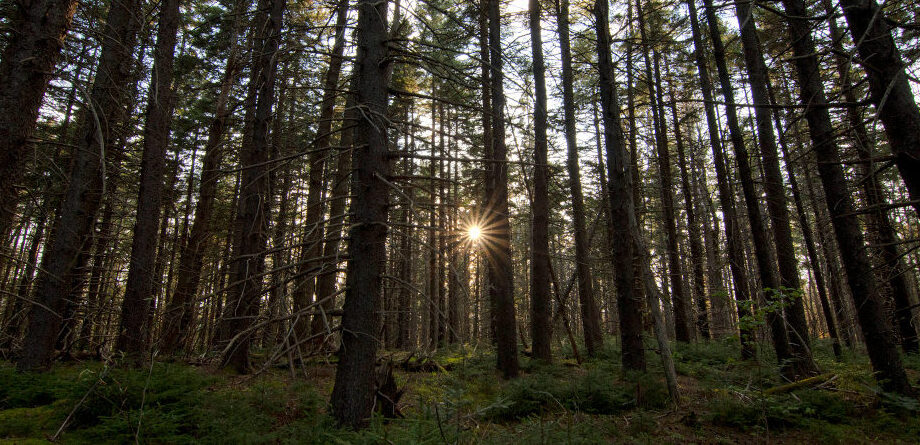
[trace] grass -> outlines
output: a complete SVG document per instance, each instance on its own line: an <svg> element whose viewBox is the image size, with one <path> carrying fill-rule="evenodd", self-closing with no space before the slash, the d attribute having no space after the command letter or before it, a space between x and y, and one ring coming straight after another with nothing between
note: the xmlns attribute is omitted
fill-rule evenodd
<svg viewBox="0 0 920 445"><path fill-rule="evenodd" d="M790 393L765 395L763 390L781 384L771 357L765 355L759 362L740 362L738 348L730 341L676 346L674 352L684 404L676 410L670 402L654 352L648 353L649 373L641 374L624 373L619 366L619 352L611 340L598 357L577 366L559 349L557 362L548 366L522 357L522 377L503 382L493 370L495 355L481 349L459 347L440 351L435 359L450 370L430 373L396 373L397 382L407 390L402 402L403 420L374 418L371 427L361 432L338 430L325 410L335 368L319 363L307 367L308 377L294 378L280 369L250 378L183 364L158 362L145 369L129 369L92 362L60 364L45 374L20 374L8 363L0 363L0 443L46 443L54 437L63 443L323 443L452 443L680 443L689 442L726 443L771 441L785 443L913 443L920 434L920 415L917 401L878 393L864 356L850 353L842 362L834 361L828 344L815 342L815 357L820 369L835 376L820 388L803 388ZM912 380L917 381L920 357L904 357Z"/></svg>

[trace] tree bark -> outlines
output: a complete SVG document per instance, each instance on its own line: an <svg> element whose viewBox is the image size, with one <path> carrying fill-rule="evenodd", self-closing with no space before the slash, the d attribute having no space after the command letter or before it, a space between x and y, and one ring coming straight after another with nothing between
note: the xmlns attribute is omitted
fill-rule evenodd
<svg viewBox="0 0 920 445"><path fill-rule="evenodd" d="M356 73L357 79L356 106L366 110L356 122L356 146L353 161L351 212L353 216L349 240L349 257L342 329L342 341L331 402L333 415L340 425L355 429L366 427L370 419L375 397L374 368L380 319L378 311L382 292L382 278L386 263L387 217L389 197L388 185L384 182L390 171L386 128L387 94L386 74L388 61L386 10L388 1L360 0L358 6Z"/></svg>
<svg viewBox="0 0 920 445"><path fill-rule="evenodd" d="M625 142L619 115L620 111L616 95L610 50L610 38L607 0L597 0L593 10L596 22L598 65L605 145L607 153L608 186L611 217L609 222L611 237L611 252L614 269L621 329L623 369L644 371L646 366L642 333L643 328L641 295L636 290L635 269L637 251L631 228L637 227Z"/></svg>
<svg viewBox="0 0 920 445"><path fill-rule="evenodd" d="M920 217L920 110L917 105L905 70L906 66L892 36L889 22L875 0L841 0L840 4L845 16L862 65L866 71L869 83L870 97L884 126L895 159L895 163L905 184L914 209Z"/></svg>
<svg viewBox="0 0 920 445"><path fill-rule="evenodd" d="M33 132L45 92L52 77L77 5L77 0L37 0L15 4L16 11L10 19L8 27L13 30L0 59L0 242L5 240L12 224L19 199L17 183L23 176L28 155L29 140Z"/></svg>
<svg viewBox="0 0 920 445"><path fill-rule="evenodd" d="M818 165L818 171L826 197L832 224L838 243L872 365L880 384L885 390L907 395L914 393L907 378L896 347L892 340L892 329L884 309L871 269L861 228L854 212L854 207L840 163L839 153L827 107L827 101L820 77L819 66L804 3L800 0L783 0L790 40L792 45L801 101L806 105L805 115Z"/></svg>
<svg viewBox="0 0 920 445"><path fill-rule="evenodd" d="M695 56L703 98L710 143L716 172L720 202L728 249L729 265L734 285L736 305L739 319L753 315L748 284L748 275L745 265L742 239L733 196L731 189L725 162L719 125L715 113L711 80L703 46L695 0L685 0L688 5ZM740 334L743 359L755 358L754 344L756 340L754 330L744 325L740 325Z"/></svg>
<svg viewBox="0 0 920 445"><path fill-rule="evenodd" d="M300 266L297 272L299 277L296 281L294 295L294 312L300 311L313 301L318 301L323 297L315 293L318 282L318 269L322 269L323 236L324 232L323 217L324 213L323 194L326 187L326 161L331 143L332 126L345 45L345 35L349 2L345 0L340 0L336 10L335 36L328 69L325 74L317 133L311 148L312 152L309 157L309 175L306 217L303 224L304 230L303 246L300 257ZM318 315L313 318L308 332L305 316L303 322L295 324L296 338L303 339L322 331L326 326L325 317ZM331 309L334 302L329 302L323 306L326 310Z"/></svg>
<svg viewBox="0 0 920 445"><path fill-rule="evenodd" d="M147 348L152 326L147 325L147 313L152 303L155 285L159 283L158 275L154 274L157 240L157 224L160 220L166 150L169 143L170 127L174 101L173 78L173 64L179 24L179 0L164 0L160 7L153 71L148 98L138 201L126 289L122 305L119 331L115 349L138 358Z"/></svg>
<svg viewBox="0 0 920 445"><path fill-rule="evenodd" d="M552 333L550 291L549 224L549 202L547 152L547 97L541 33L541 9L539 0L530 0L529 20L534 68L535 89L534 126L535 137L534 146L534 194L532 211L533 217L531 236L532 249L531 272L531 332L533 357L548 362L552 359L551 343Z"/></svg>
<svg viewBox="0 0 920 445"><path fill-rule="evenodd" d="M776 258L779 267L781 292L788 301L783 300L788 330L788 340L793 358L793 372L799 377L814 374L818 371L812 359L807 323L804 308L804 294L799 280L798 261L795 254L784 182L780 171L779 158L770 110L772 102L768 93L769 78L753 14L751 0L743 0L735 3L735 9L740 31L748 77L755 107L754 111L764 174L764 186L776 249Z"/></svg>
<svg viewBox="0 0 920 445"><path fill-rule="evenodd" d="M768 303L773 305L767 312L766 318L769 325L777 360L783 375L791 379L798 374L799 365L794 361L793 352L790 347L783 315L782 285L776 271L776 261L763 219L757 192L754 188L753 176L750 165L750 157L739 125L731 78L727 68L726 56L718 21L711 0L704 0L705 10L714 52L714 56L722 91L726 104L726 117L731 142L735 152L739 178L741 184L754 246L754 251L765 296Z"/></svg>
<svg viewBox="0 0 920 445"><path fill-rule="evenodd" d="M574 78L570 45L569 18L569 0L559 1L560 8L557 15L557 20L561 52L564 120L567 155L566 168L567 166L569 190L572 198L572 214L575 246L576 272L586 349L589 356L595 355L603 345L603 336L600 318L600 312L597 305L594 289L594 281L589 263L590 247L585 226L585 214L578 149L573 84Z"/></svg>
<svg viewBox="0 0 920 445"><path fill-rule="evenodd" d="M80 254L86 248L106 184L106 148L111 148L126 113L129 92L125 87L132 75L134 66L133 53L142 15L139 0L125 0L111 5L103 32L104 38L95 80L89 98L90 107L81 132L81 138L74 148L68 187L60 210L60 216L55 224L53 241L45 249L40 270L35 286L35 293L22 355L16 365L21 370L32 370L47 367L53 355L53 346L62 322L60 315L66 306L65 296Z"/></svg>
<svg viewBox="0 0 920 445"><path fill-rule="evenodd" d="M247 373L251 369L249 351L253 334L250 328L258 315L259 304L262 288L266 241L268 234L266 207L269 201L269 184L266 163L271 159L268 132L272 119L277 65L285 0L259 0L253 26L256 33L253 55L251 81L255 87L255 107L249 137L244 135L240 153L241 177L239 199L234 228L235 243L230 276L232 280L227 299L227 325L230 342L222 359L222 366L231 367L238 372Z"/></svg>
<svg viewBox="0 0 920 445"><path fill-rule="evenodd" d="M180 252L178 269L178 283L166 308L160 346L161 353L168 354L173 353L184 345L191 331L194 315L195 297L198 293L202 273L204 253L208 250L212 235L212 218L220 174L220 168L225 149L223 144L227 123L232 114L233 107L229 106L230 95L242 68L242 56L238 39L243 29L243 21L244 11L248 9L251 0L236 0L233 11L235 18L231 32L231 45L216 102L215 115L208 128L208 137L203 158L198 197L196 204L194 220L189 235Z"/></svg>
<svg viewBox="0 0 920 445"><path fill-rule="evenodd" d="M703 238L700 233L700 225L698 221L693 202L694 194L690 184L690 174L688 170L688 161L686 157L684 143L681 132L680 120L678 120L676 99L673 91L671 91L671 106L679 168L681 176L681 186L687 218L687 225L690 248L690 258L693 277L693 298L697 304L696 326L702 338L707 340L711 338L705 294L704 250L702 244Z"/></svg>
<svg viewBox="0 0 920 445"><path fill-rule="evenodd" d="M645 60L646 79L653 122L659 179L659 189L663 216L661 220L666 237L666 252L668 268L668 276L671 288L675 336L676 340L683 342L691 341L690 315L691 309L685 297L683 275L679 253L673 192L673 185L667 134L667 124L664 116L661 90L662 86L657 51L656 52L653 76L653 66L650 56L651 48L646 32L646 19L641 6L641 1L636 0L636 10L641 38L644 48L643 53Z"/></svg>
<svg viewBox="0 0 920 445"><path fill-rule="evenodd" d="M488 9L491 93L492 105L491 123L492 129L492 157L488 160L492 165L487 181L491 183L492 194L488 196L485 211L485 233L487 237L486 252L489 269L489 292L494 310L491 315L494 324L497 347L497 366L506 379L517 377L519 370L517 347L517 324L515 312L511 240L511 229L509 217L507 148L505 142L505 99L503 87L503 57L501 45L501 19L499 9L500 0L486 0Z"/></svg>
<svg viewBox="0 0 920 445"><path fill-rule="evenodd" d="M913 317L910 300L910 285L907 281L907 276L910 272L906 269L901 256L897 234L892 225L887 211L884 207L887 203L884 192L875 171L875 164L872 160L872 142L869 137L860 109L850 106L847 110L850 138L860 160L859 168L863 178L860 182L866 198L867 207L871 209L869 229L874 231L879 245L878 251L884 266L878 276L888 284L894 305L894 318L904 353L916 353L920 348L918 341L917 332L912 323ZM849 75L850 62L842 46L842 33L839 29L833 15L833 6L825 0L822 3L827 14L830 33L835 51L835 62L840 84L846 101L856 103L856 94Z"/></svg>

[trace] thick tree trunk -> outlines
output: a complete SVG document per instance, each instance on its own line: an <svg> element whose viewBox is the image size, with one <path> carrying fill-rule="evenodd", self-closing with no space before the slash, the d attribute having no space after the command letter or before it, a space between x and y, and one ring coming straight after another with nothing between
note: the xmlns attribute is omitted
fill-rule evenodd
<svg viewBox="0 0 920 445"><path fill-rule="evenodd" d="M386 258L387 220L389 189L384 180L390 173L386 127L387 93L386 73L388 64L386 12L388 1L360 0L358 6L356 73L357 79L356 106L367 110L356 122L356 142L352 178L352 198L351 206L353 217L349 239L349 257L342 329L342 341L334 386L331 397L332 413L340 425L356 429L366 427L369 422L375 399L374 365L378 341L379 309Z"/></svg>
<svg viewBox="0 0 920 445"><path fill-rule="evenodd" d="M793 366L793 352L790 347L783 315L782 285L776 270L776 262L761 212L758 194L754 187L753 176L750 165L750 158L737 117L737 108L734 97L732 81L727 68L726 56L718 21L711 0L704 0L705 10L722 92L726 103L726 117L731 142L735 152L739 178L747 210L748 219L754 246L754 251L767 304L775 305L767 312L767 321L769 325L777 360L780 365L781 371L786 377L793 378L798 375L799 365Z"/></svg>
<svg viewBox="0 0 920 445"><path fill-rule="evenodd" d="M28 153L28 144L36 123L43 98L64 44L64 40L77 6L77 0L37 0L26 2L17 2L15 6L16 12L7 24L12 31L0 59L0 242L5 241L11 226L19 199L17 182L23 177Z"/></svg>
<svg viewBox="0 0 920 445"><path fill-rule="evenodd" d="M839 153L827 107L827 101L821 80L817 56L808 21L806 8L802 0L783 0L793 52L802 103L806 105L805 115L818 164L818 170L826 197L832 224L838 243L872 365L877 374L878 381L885 390L905 394L913 394L894 341L892 330L872 274L863 236L840 163Z"/></svg>
<svg viewBox="0 0 920 445"><path fill-rule="evenodd" d="M725 229L730 269L734 285L736 305L739 319L753 314L748 286L748 274L745 266L742 239L724 156L720 133L713 100L712 86L703 46L695 0L686 0L689 11L696 63L700 80L709 137L717 178L719 196ZM742 359L754 358L755 354L754 344L756 335L752 329L743 324L739 326L742 348Z"/></svg>
<svg viewBox="0 0 920 445"><path fill-rule="evenodd" d="M154 287L159 281L154 273L157 239L156 225L160 220L166 150L169 143L170 126L174 102L173 77L173 64L179 24L179 0L164 0L160 7L156 46L154 52L154 67L148 97L138 202L125 295L123 301L116 350L130 355L139 356L146 350L152 326L147 325L147 314L155 294Z"/></svg>
<svg viewBox="0 0 920 445"><path fill-rule="evenodd" d="M865 69L869 81L870 99L876 107L878 115L884 126L900 174L907 188L913 206L920 217L920 110L917 105L905 69L906 65L892 36L891 25L875 0L841 0L840 4L845 16L862 65Z"/></svg>
<svg viewBox="0 0 920 445"><path fill-rule="evenodd" d="M916 353L920 348L916 330L912 324L913 316L909 295L911 287L907 281L908 272L905 267L898 247L899 243L885 207L887 201L884 195L884 189L875 173L875 165L872 161L872 142L869 137L860 109L855 107L847 107L847 114L850 138L860 160L859 169L864 178L860 182L866 198L867 207L871 209L869 229L875 232L879 249L879 254L884 266L878 276L888 284L894 305L894 318L901 342L901 346L905 353ZM830 33L835 51L835 61L841 89L847 102L857 103L856 93L849 76L850 59L846 56L842 44L842 34L833 15L833 7L828 0L821 1L827 14ZM866 65L874 65L876 61L871 61Z"/></svg>
<svg viewBox="0 0 920 445"><path fill-rule="evenodd" d="M36 282L34 299L22 355L16 366L24 371L48 366L53 354L53 346L62 322L60 315L66 306L65 296L80 254L86 248L106 184L106 148L111 148L110 142L118 139L115 133L121 126L129 100L126 88L134 68L133 52L140 27L141 8L139 0L126 0L111 4L103 34L104 38L95 80L90 95L91 107L74 150L68 187L55 225L53 241L45 249L39 274Z"/></svg>
<svg viewBox="0 0 920 445"><path fill-rule="evenodd" d="M239 200L234 230L236 242L231 271L231 286L228 293L227 328L231 337L222 360L222 366L233 368L240 373L250 372L249 351L253 335L251 327L257 317L262 287L266 242L268 234L266 208L269 201L269 184L266 164L270 159L268 132L272 119L279 44L285 0L258 0L258 12L253 23L256 39L254 44L251 81L255 86L255 106L250 138L244 135L240 154L241 176Z"/></svg>

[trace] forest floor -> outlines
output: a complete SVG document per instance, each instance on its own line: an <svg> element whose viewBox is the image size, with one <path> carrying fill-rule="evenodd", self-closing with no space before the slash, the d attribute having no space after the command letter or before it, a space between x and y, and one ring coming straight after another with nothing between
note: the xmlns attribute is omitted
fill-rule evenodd
<svg viewBox="0 0 920 445"><path fill-rule="evenodd" d="M434 372L395 372L395 381L405 392L399 403L403 418L388 420L375 416L369 429L358 433L337 429L325 409L334 376L334 364L322 360L295 367L279 366L255 376L237 376L203 366L158 361L143 369L128 369L95 361L61 363L45 374L18 374L9 362L0 362L0 443L223 443L427 443L431 444L484 443L518 444L543 443L915 443L920 441L920 403L877 391L864 354L848 352L842 361L835 361L827 344L817 341L815 358L823 374L819 382L789 391L772 392L782 384L767 353L757 362L740 362L738 349L729 341L677 346L674 351L683 403L676 409L669 399L655 352L648 351L649 373L625 376L619 366L619 352L612 339L598 357L578 365L561 349L554 365L539 364L522 356L522 378L504 382L493 369L494 354L468 346L442 351L433 358L441 368ZM920 356L909 356L905 359L911 381L918 384ZM405 352L388 355L398 364L406 360Z"/></svg>

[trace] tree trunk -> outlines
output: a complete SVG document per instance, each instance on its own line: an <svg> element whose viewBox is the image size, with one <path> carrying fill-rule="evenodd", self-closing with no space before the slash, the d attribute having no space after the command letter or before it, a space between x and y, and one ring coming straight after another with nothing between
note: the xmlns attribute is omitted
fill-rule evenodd
<svg viewBox="0 0 920 445"><path fill-rule="evenodd" d="M533 357L548 362L552 360L551 342L552 334L550 292L549 223L549 202L547 152L547 99L541 30L541 9L539 0L530 0L529 18L532 50L534 65L535 92L534 125L535 136L534 147L534 194L532 211L533 221L531 236L532 249L531 272L531 332Z"/></svg>
<svg viewBox="0 0 920 445"><path fill-rule="evenodd" d="M367 110L356 122L356 145L353 164L351 212L353 216L349 239L349 257L342 329L342 341L331 402L333 415L340 425L356 429L367 427L374 406L375 392L374 372L382 285L382 276L385 270L389 187L384 181L390 173L386 127L387 93L386 73L388 64L386 10L388 1L359 0L358 7L356 74L357 91L356 106Z"/></svg>
<svg viewBox="0 0 920 445"><path fill-rule="evenodd" d="M562 65L563 102L565 132L567 151L567 167L569 188L572 199L572 216L574 228L576 270L586 349L589 356L595 355L603 345L603 335L601 327L600 314L595 297L593 279L589 263L590 247L585 227L585 213L581 182L580 166L578 153L574 95L573 89L574 75L572 69L569 28L569 0L562 0L557 17Z"/></svg>
<svg viewBox="0 0 920 445"><path fill-rule="evenodd" d="M345 45L345 26L347 22L348 0L340 0L336 10L335 36L328 69L325 74L318 126L309 157L309 175L306 217L303 224L304 236L294 293L294 312L301 311L312 302L319 301L321 295L315 295L318 273L322 266L323 236L324 232L323 219L324 212L323 195L326 185L325 165L331 143L332 126ZM311 333L321 332L325 327L325 317L318 315L313 317L309 331L306 315L295 326L295 332L298 339L308 338ZM327 304L324 308L332 308Z"/></svg>
<svg viewBox="0 0 920 445"><path fill-rule="evenodd" d="M352 159L352 154L354 147L355 124L359 116L355 107L356 103L355 93L349 93L346 100L344 118L339 142L340 150L337 156L336 172L331 193L330 218L326 228L324 239L323 256L325 263L318 279L318 297L320 301L327 300L320 304L320 311L329 311L334 307L335 301L330 297L336 293L336 278L338 274L339 260L343 226L346 220L346 206L350 183ZM324 319L322 327L329 335L331 325L328 319ZM353 80L352 84L357 85Z"/></svg>
<svg viewBox="0 0 920 445"><path fill-rule="evenodd" d="M871 210L869 228L874 231L879 245L879 252L884 268L878 276L889 284L894 306L894 318L901 342L901 346L905 353L916 353L920 348L918 343L917 332L912 324L913 316L909 295L911 287L907 281L908 270L904 266L898 247L898 237L892 225L885 207L887 203L872 160L872 144L859 108L848 106L847 111L850 138L860 160L859 168L863 178L860 182L866 198L867 207ZM833 16L833 6L825 0L822 3L827 14L830 32L835 51L835 61L841 89L847 102L857 103L856 94L849 75L850 59L846 56L841 42L843 37ZM886 101L885 108L891 104Z"/></svg>
<svg viewBox="0 0 920 445"><path fill-rule="evenodd" d="M156 225L160 220L166 150L169 143L170 126L174 102L173 79L173 64L179 24L179 0L164 0L160 7L153 71L148 97L138 202L125 295L123 301L116 350L139 358L147 348L152 326L147 325L146 318L154 293L154 286L159 283L158 275L154 274L157 239Z"/></svg>
<svg viewBox="0 0 920 445"><path fill-rule="evenodd" d="M905 64L892 36L890 23L875 0L841 0L840 4L845 16L862 65L866 71L870 92L870 99L876 107L878 115L884 126L895 159L895 163L905 184L914 209L920 217L920 114L905 69Z"/></svg>
<svg viewBox="0 0 920 445"><path fill-rule="evenodd" d="M818 171L825 193L833 227L838 243L872 365L880 384L885 390L907 395L913 393L894 342L890 324L873 277L861 228L854 212L854 207L840 163L839 153L827 107L827 101L821 80L818 62L804 3L800 0L783 0L793 52L802 103L806 105L805 115L818 165Z"/></svg>
<svg viewBox="0 0 920 445"><path fill-rule="evenodd" d="M788 333L788 340L794 361L792 365L796 376L806 376L817 372L811 354L808 328L803 305L804 294L799 279L798 262L795 253L783 179L780 169L778 153L770 108L771 102L768 92L769 78L752 10L752 1L743 0L735 3L736 15L740 30L749 82L755 107L754 111L764 174L764 187L776 248L776 257L779 267L781 291L785 299L784 304Z"/></svg>
<svg viewBox="0 0 920 445"><path fill-rule="evenodd" d="M727 243L730 269L734 286L738 318L750 317L753 313L748 285L748 274L745 266L742 239L724 157L719 124L716 117L712 91L712 86L703 46L695 0L685 0L688 6L697 67L700 80L709 137L717 178L720 202ZM755 332L749 327L741 323L739 327L742 347L742 359L755 358Z"/></svg>
<svg viewBox="0 0 920 445"><path fill-rule="evenodd" d="M645 62L646 79L653 122L659 179L659 188L662 210L662 223L666 237L666 252L668 268L668 277L671 287L675 336L678 341L685 342L691 341L690 315L691 309L685 297L682 267L680 261L672 186L673 186L665 117L664 117L661 91L662 85L657 54L656 50L653 77L653 66L650 56L651 48L646 32L646 20L641 7L641 2L636 0L636 9Z"/></svg>
<svg viewBox="0 0 920 445"><path fill-rule="evenodd" d="M517 347L517 330L515 310L511 242L511 229L509 217L507 148L505 142L505 99L503 87L503 54L501 44L501 18L499 10L500 0L486 0L488 9L492 112L491 116L492 136L492 157L486 161L492 163L490 174L486 179L491 185L491 195L487 197L485 212L485 233L489 242L485 245L489 272L489 292L494 310L491 316L494 324L497 347L497 366L506 379L517 377L519 370Z"/></svg>
<svg viewBox="0 0 920 445"><path fill-rule="evenodd" d="M18 182L23 176L28 155L28 144L33 132L45 92L52 77L77 5L77 0L38 0L14 4L16 11L6 24L12 31L0 59L0 241L5 240L11 226L19 199Z"/></svg>
<svg viewBox="0 0 920 445"><path fill-rule="evenodd" d="M774 107L773 116L783 157L785 161L786 170L789 180L798 219L810 264L814 276L822 311L829 335L833 342L832 346L836 359L841 359L842 353L837 325L828 296L828 284L825 277L815 243L814 235L808 220L804 207L801 195L801 191L788 149L779 107ZM772 89L770 89L770 103L777 104ZM837 281L832 271L828 268L829 275L833 281Z"/></svg>
<svg viewBox="0 0 920 445"><path fill-rule="evenodd" d="M208 250L212 235L212 219L224 149L223 141L227 123L232 114L233 107L229 106L230 94L242 68L241 51L237 40L243 29L243 16L251 0L235 0L233 11L236 17L230 33L231 46L216 102L215 115L208 128L208 138L202 163L198 200L196 204L194 220L188 237L180 252L178 270L178 281L172 297L166 308L160 348L161 353L170 354L185 345L191 332L194 315L195 297L198 293L202 273L204 253Z"/></svg>
<svg viewBox="0 0 920 445"><path fill-rule="evenodd" d="M614 83L610 50L610 41L607 0L599 0L593 5L597 31L598 70L600 75L600 92L607 159L609 202L611 213L610 224L612 258L614 269L621 329L623 369L644 371L646 366L642 336L642 295L636 292L635 268L636 245L631 228L637 227L630 175L628 166L625 141L623 135Z"/></svg>
<svg viewBox="0 0 920 445"><path fill-rule="evenodd" d="M80 139L74 149L68 186L60 211L60 218L56 221L53 240L45 249L39 274L36 282L34 299L22 355L16 366L22 370L42 369L49 364L53 354L53 346L62 322L60 316L66 305L65 297L81 252L87 248L96 214L106 187L106 148L111 148L110 142L117 140L116 133L121 127L129 100L126 88L134 68L133 52L140 27L141 8L139 0L112 3L105 26L99 64L89 100L92 106L87 112Z"/></svg>
<svg viewBox="0 0 920 445"><path fill-rule="evenodd" d="M229 318L227 322L228 333L231 337L222 360L222 366L231 367L238 372L245 373L251 371L249 352L253 334L250 328L257 316L262 288L266 241L268 235L266 207L269 201L269 184L266 164L271 159L268 132L271 123L280 38L285 0L259 0L253 26L256 31L253 50L251 82L255 85L255 107L251 127L251 137L243 136L243 145L240 150L241 180L238 206L234 230L236 239L235 252L231 269L231 282L227 302Z"/></svg>
<svg viewBox="0 0 920 445"><path fill-rule="evenodd" d="M672 89L671 94L671 106L681 180L681 186L687 218L687 225L690 248L690 258L693 277L693 298L697 304L696 326L702 338L706 340L711 338L705 294L704 250L702 244L703 239L700 232L700 225L698 221L693 202L694 194L691 187L688 168L689 164L685 154L684 141L682 137L680 121L677 114L677 105L675 96Z"/></svg>
<svg viewBox="0 0 920 445"><path fill-rule="evenodd" d="M704 0L705 10L721 87L726 104L726 115L730 138L735 152L739 178L747 210L749 224L754 245L754 251L766 300L771 307L767 312L767 318L777 359L783 375L791 379L798 375L799 365L793 366L793 353L790 347L783 317L783 300L780 280L776 272L776 263L761 212L760 203L757 192L754 188L753 176L749 162L750 158L738 120L732 82L728 71L725 52L718 21L711 0Z"/></svg>

